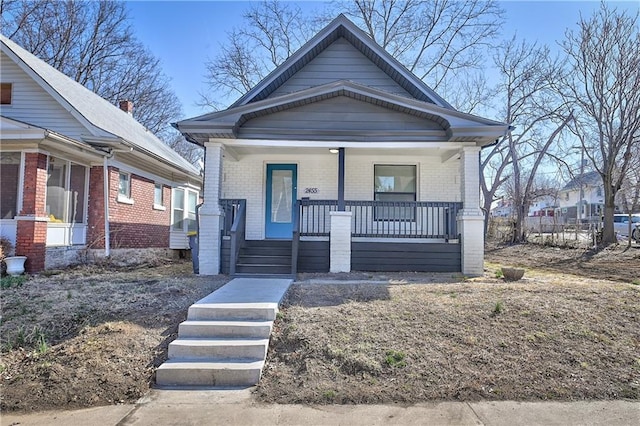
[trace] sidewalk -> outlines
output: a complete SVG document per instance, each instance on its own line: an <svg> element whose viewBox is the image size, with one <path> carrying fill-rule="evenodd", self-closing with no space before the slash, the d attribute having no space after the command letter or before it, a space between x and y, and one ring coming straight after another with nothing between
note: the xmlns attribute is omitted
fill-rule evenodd
<svg viewBox="0 0 640 426"><path fill-rule="evenodd" d="M2 414L0 421L1 426L62 425L68 426L103 425L123 426L130 425L303 425L472 425L593 425L622 426L640 424L640 401L550 402L449 402L416 404L408 406L394 405L338 405L316 406L294 405L269 405L256 402L247 390L153 390L136 404L100 407L73 411L59 411L20 415Z"/></svg>

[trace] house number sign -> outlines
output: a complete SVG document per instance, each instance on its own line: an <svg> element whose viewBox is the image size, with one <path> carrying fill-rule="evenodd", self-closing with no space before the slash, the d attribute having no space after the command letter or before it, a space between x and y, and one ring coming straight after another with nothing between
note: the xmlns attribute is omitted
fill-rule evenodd
<svg viewBox="0 0 640 426"><path fill-rule="evenodd" d="M319 193L319 188L304 188L304 193L307 194L315 194Z"/></svg>

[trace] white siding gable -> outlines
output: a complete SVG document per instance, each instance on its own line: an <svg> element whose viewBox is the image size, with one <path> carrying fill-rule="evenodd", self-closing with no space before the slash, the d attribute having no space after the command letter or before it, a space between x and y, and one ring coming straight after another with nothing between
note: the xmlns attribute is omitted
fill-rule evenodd
<svg viewBox="0 0 640 426"><path fill-rule="evenodd" d="M0 67L2 71L1 77L2 83L12 83L12 105L3 105L0 109L0 113L4 116L51 130L75 139L80 139L80 135L86 135L90 132L69 112L62 107L58 102L29 76L4 53L0 53Z"/></svg>
<svg viewBox="0 0 640 426"><path fill-rule="evenodd" d="M394 94L411 97L411 95L369 59L343 38L339 38L318 55L271 94L269 98L340 80L348 80Z"/></svg>

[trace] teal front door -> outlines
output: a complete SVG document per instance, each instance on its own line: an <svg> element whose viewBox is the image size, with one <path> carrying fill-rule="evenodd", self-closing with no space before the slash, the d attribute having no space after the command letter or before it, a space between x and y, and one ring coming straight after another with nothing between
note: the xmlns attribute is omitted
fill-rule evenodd
<svg viewBox="0 0 640 426"><path fill-rule="evenodd" d="M265 234L266 238L275 239L292 239L294 209L297 190L297 165L293 164L267 164L266 189L266 227Z"/></svg>

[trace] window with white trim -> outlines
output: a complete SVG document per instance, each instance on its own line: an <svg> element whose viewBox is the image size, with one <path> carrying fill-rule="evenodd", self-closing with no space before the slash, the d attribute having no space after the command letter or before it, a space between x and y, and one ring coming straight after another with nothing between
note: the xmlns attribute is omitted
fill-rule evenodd
<svg viewBox="0 0 640 426"><path fill-rule="evenodd" d="M184 193L185 191L182 189L174 189L173 200L173 205L172 226L174 230L180 231L184 229L184 204L185 200Z"/></svg>
<svg viewBox="0 0 640 426"><path fill-rule="evenodd" d="M196 213L197 199L197 193L191 191L187 191L188 196L187 199L187 219L186 217L187 225L187 232L193 232L197 231Z"/></svg>
<svg viewBox="0 0 640 426"><path fill-rule="evenodd" d="M46 211L51 223L85 223L86 195L87 167L59 158L50 156L48 168L46 194Z"/></svg>
<svg viewBox="0 0 640 426"><path fill-rule="evenodd" d="M172 214L172 229L176 231L191 232L197 231L196 210L199 192L181 188L175 188L173 191Z"/></svg>
<svg viewBox="0 0 640 426"><path fill-rule="evenodd" d="M131 173L119 172L118 196L118 201L129 200L131 199Z"/></svg>
<svg viewBox="0 0 640 426"><path fill-rule="evenodd" d="M154 189L154 208L160 208L164 206L163 191L163 185L161 184L157 184L156 182Z"/></svg>
<svg viewBox="0 0 640 426"><path fill-rule="evenodd" d="M17 210L19 183L21 156L21 152L0 152L0 219L13 219L17 214Z"/></svg>
<svg viewBox="0 0 640 426"><path fill-rule="evenodd" d="M416 201L416 165L374 165L374 201L397 202L395 206L392 205L376 207L374 214L374 220L415 220L415 207L402 203Z"/></svg>

